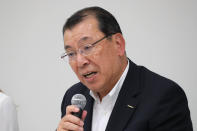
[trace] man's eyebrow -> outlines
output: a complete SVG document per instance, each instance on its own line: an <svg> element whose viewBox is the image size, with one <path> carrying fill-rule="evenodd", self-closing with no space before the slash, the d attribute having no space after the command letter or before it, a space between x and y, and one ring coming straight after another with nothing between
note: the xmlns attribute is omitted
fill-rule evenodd
<svg viewBox="0 0 197 131"><path fill-rule="evenodd" d="M64 48L66 50L72 47L69 45L65 45Z"/></svg>
<svg viewBox="0 0 197 131"><path fill-rule="evenodd" d="M83 37L78 41L78 45L83 42L89 39L92 39L90 37L86 36L84 37ZM73 48L69 45L65 45L64 48L65 50L71 48Z"/></svg>

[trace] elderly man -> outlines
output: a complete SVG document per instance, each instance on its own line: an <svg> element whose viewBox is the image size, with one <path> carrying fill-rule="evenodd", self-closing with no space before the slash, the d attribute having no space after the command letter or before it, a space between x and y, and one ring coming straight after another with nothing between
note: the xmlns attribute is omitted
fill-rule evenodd
<svg viewBox="0 0 197 131"><path fill-rule="evenodd" d="M127 58L125 50L125 42L119 24L111 13L99 7L90 7L78 11L67 20L63 28L64 42L65 53L61 57L67 59L70 65L80 81L67 90L63 99L61 108L62 114L62 118L59 124L57 131L109 131L188 131L192 131L192 125L186 97L184 91L174 82L168 79L158 75L141 66L137 65ZM78 112L79 108L71 104L71 97L76 94L82 94L86 97L87 103L83 111L81 119L73 115L73 112Z"/></svg>

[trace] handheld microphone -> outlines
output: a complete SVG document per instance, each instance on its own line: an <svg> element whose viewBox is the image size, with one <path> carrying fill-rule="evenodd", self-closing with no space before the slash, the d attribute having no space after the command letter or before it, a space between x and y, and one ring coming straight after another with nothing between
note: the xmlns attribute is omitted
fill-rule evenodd
<svg viewBox="0 0 197 131"><path fill-rule="evenodd" d="M86 104L86 97L84 95L80 94L76 94L72 97L71 102L71 104L77 106L79 108L79 112L74 112L72 113L73 115L78 117L81 118L82 117L82 113L84 108Z"/></svg>

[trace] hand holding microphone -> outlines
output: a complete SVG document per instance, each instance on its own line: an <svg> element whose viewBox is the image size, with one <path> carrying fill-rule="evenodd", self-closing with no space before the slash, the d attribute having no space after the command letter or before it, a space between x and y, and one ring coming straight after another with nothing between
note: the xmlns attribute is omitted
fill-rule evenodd
<svg viewBox="0 0 197 131"><path fill-rule="evenodd" d="M86 104L86 99L84 95L80 94L76 94L72 97L71 102L72 105L67 106L66 110L66 114L62 119L59 124L57 131L83 131L83 128L84 122L83 122L87 114L87 113L88 112L83 110Z"/></svg>

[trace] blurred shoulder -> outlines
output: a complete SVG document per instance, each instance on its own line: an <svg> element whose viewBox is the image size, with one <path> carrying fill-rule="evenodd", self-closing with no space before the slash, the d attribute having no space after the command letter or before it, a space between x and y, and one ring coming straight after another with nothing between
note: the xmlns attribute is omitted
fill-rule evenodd
<svg viewBox="0 0 197 131"><path fill-rule="evenodd" d="M150 94L153 93L155 97L156 96L161 97L162 95L160 94L164 94L165 97L169 96L171 94L173 96L177 96L174 94L178 94L181 95L185 97L185 93L183 89L174 81L170 79L160 75L156 73L151 71L148 69L144 67L142 67L142 71L143 75L142 75L144 83L144 90L150 93Z"/></svg>

